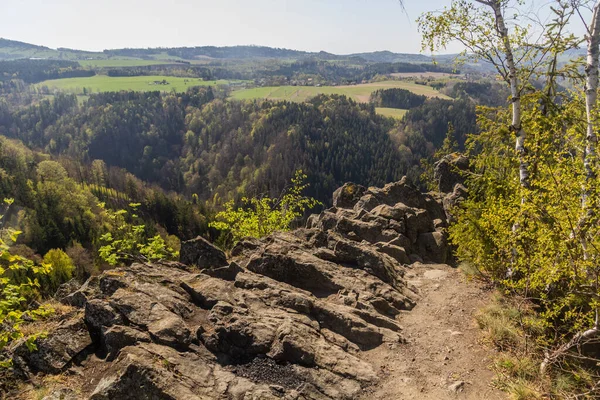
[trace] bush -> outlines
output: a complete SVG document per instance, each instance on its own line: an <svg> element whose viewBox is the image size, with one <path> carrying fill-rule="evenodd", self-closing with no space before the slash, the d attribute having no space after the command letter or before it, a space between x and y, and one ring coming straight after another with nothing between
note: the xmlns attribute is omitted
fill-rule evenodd
<svg viewBox="0 0 600 400"><path fill-rule="evenodd" d="M149 236L145 225L141 223L141 220L136 211L140 204L131 202L130 207L132 211L131 213L125 210L119 210L115 212L108 210L104 210L112 224L109 231L100 237L100 241L105 244L99 249L99 254L100 258L112 266L135 261L142 262L155 262L165 260L172 260L177 259L179 255L177 251L170 247L160 235ZM168 238L170 243L178 243Z"/></svg>
<svg viewBox="0 0 600 400"><path fill-rule="evenodd" d="M53 312L50 307L29 308L30 301L38 296L38 292L40 288L39 278L50 274L51 266L46 264L37 265L32 261L20 256L11 254L9 244L15 243L20 232L9 228L2 228L0 230L0 351L8 344L24 336L20 325L27 320L33 320L47 316ZM29 335L27 343L30 348L35 348L34 341L38 335ZM11 365L11 360L0 358L0 367L7 367ZM13 200L4 200L9 208ZM0 214L1 223L4 214Z"/></svg>
<svg viewBox="0 0 600 400"><path fill-rule="evenodd" d="M46 264L51 265L51 270L44 278L42 282L42 290L45 294L52 295L56 292L60 285L72 279L75 267L70 257L63 251L59 249L52 249L44 256L43 263Z"/></svg>
<svg viewBox="0 0 600 400"><path fill-rule="evenodd" d="M268 197L247 199L243 198L244 207L234 208L234 202L225 203L226 210L218 213L215 217L216 221L209 224L209 226L229 233L230 237L226 243L232 245L245 237L253 237L258 238L266 236L276 231L286 231L290 229L293 223L301 218L306 211L321 203L313 198L303 196L302 192L309 186L303 182L308 177L299 169L292 180L292 186L278 199L273 199Z"/></svg>

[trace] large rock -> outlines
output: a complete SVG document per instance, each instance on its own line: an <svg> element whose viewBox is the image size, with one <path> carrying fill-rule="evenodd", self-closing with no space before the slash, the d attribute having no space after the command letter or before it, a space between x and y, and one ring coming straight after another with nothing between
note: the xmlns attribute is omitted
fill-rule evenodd
<svg viewBox="0 0 600 400"><path fill-rule="evenodd" d="M207 268L223 267L228 265L225 254L205 239L199 236L195 239L181 242L180 257L180 262L184 264L197 266L202 269Z"/></svg>
<svg viewBox="0 0 600 400"><path fill-rule="evenodd" d="M92 345L92 341L86 325L80 316L74 319L65 321L48 333L46 337L42 337L35 342L36 346L35 350L31 351L24 340L16 346L13 356L13 361L17 370L20 370L26 373L30 370L34 372L53 373L60 373L68 366L71 361L90 346Z"/></svg>
<svg viewBox="0 0 600 400"><path fill-rule="evenodd" d="M336 190L333 195L333 203L334 207L341 208L353 208L356 203L362 196L367 189L363 186L352 183L346 183L341 187Z"/></svg>
<svg viewBox="0 0 600 400"><path fill-rule="evenodd" d="M455 213L458 206L467 198L468 194L467 189L461 184L456 184L453 189L452 193L447 194L443 199L443 207L450 223L456 221Z"/></svg>
<svg viewBox="0 0 600 400"><path fill-rule="evenodd" d="M418 240L420 249L420 254L424 254L424 260L435 263L446 263L448 259L448 250L449 250L445 236L439 232L428 232L420 235Z"/></svg>
<svg viewBox="0 0 600 400"><path fill-rule="evenodd" d="M452 192L456 184L464 184L464 171L469 170L469 161L467 157L458 153L453 153L444 157L434 165L434 179L438 185L438 191L444 193L448 193Z"/></svg>

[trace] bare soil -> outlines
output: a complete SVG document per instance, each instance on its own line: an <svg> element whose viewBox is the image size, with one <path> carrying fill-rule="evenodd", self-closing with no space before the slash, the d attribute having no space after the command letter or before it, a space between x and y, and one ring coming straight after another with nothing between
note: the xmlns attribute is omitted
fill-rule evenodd
<svg viewBox="0 0 600 400"><path fill-rule="evenodd" d="M414 264L407 276L410 284L416 288L421 297L413 310L400 317L407 343L401 345L383 346L365 353L363 358L379 369L383 381L367 390L362 398L372 400L439 400L448 399L487 400L506 399L507 395L491 386L495 374L489 369L496 350L482 343L480 331L474 320L475 313L491 300L492 292L478 282L468 282L463 273L446 265L436 265Z"/></svg>

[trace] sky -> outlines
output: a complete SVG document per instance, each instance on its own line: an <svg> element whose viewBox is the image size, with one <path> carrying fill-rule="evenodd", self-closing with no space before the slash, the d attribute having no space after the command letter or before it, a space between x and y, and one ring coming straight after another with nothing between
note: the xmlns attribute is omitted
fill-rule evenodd
<svg viewBox="0 0 600 400"><path fill-rule="evenodd" d="M452 0L404 0L404 9L397 0L0 0L0 37L53 48L62 47L93 51L130 47L157 47L259 45L309 51L325 51L337 54L345 54L386 50L395 52L420 53L420 40L416 20L423 12L440 10ZM529 0L525 3L536 14L540 7L548 7L548 0ZM453 53L463 50L457 44L442 52Z"/></svg>
<svg viewBox="0 0 600 400"><path fill-rule="evenodd" d="M0 37L54 48L63 47L96 51L105 49L131 47L152 47L259 45L309 51L324 51L340 54L386 50L397 52L418 53L420 49L420 39L415 21L422 12L440 9L451 0L406 0L405 12L397 0L163 0L0 0L2 20L0 24Z"/></svg>

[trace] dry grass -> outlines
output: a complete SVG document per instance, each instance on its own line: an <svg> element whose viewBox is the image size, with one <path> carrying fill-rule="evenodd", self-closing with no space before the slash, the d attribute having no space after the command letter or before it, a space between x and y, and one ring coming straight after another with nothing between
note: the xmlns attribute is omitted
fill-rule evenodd
<svg viewBox="0 0 600 400"><path fill-rule="evenodd" d="M598 393L589 389L595 387L599 377L591 370L577 363L563 364L554 368L550 373L545 376L540 375L540 368L541 362L544 357L542 347L536 344L536 338L541 338L543 333L543 323L527 302L518 302L498 295L491 303L482 309L476 317L476 321L484 333L485 340L491 343L500 351L500 355L495 358L493 365L493 369L496 373L495 383L498 388L508 393L511 400L566 399L598 399Z"/></svg>
<svg viewBox="0 0 600 400"><path fill-rule="evenodd" d="M523 340L523 336L515 322L520 318L520 311L516 308L503 301L498 297L496 300L481 310L476 316L476 320L480 328L485 331L486 338L500 350L508 350L518 348L521 344Z"/></svg>
<svg viewBox="0 0 600 400"><path fill-rule="evenodd" d="M59 318L73 312L77 309L71 306L63 304L55 300L49 300L42 305L54 310L50 317L38 320L21 325L21 331L25 337L42 332L46 332L57 325Z"/></svg>
<svg viewBox="0 0 600 400"><path fill-rule="evenodd" d="M34 384L30 383L24 383L20 385L11 398L14 400L41 400L55 391L61 389L69 389L75 393L80 393L80 385L76 377L60 374L62 375L47 375L41 376L41 379Z"/></svg>

